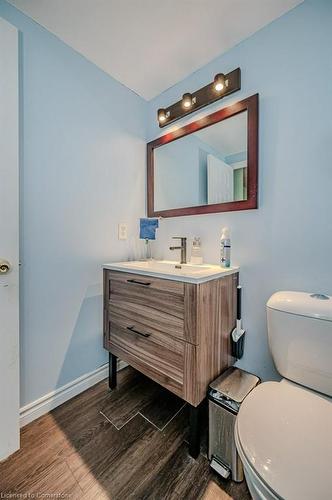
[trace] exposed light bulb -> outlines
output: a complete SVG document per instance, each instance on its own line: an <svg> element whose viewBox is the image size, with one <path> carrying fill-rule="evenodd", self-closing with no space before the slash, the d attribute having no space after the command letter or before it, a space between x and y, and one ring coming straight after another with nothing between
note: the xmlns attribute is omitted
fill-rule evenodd
<svg viewBox="0 0 332 500"><path fill-rule="evenodd" d="M164 108L160 108L159 110L158 108L158 121L160 122L164 122L166 119L166 113Z"/></svg>
<svg viewBox="0 0 332 500"><path fill-rule="evenodd" d="M193 102L192 95L189 93L184 93L182 99L183 107L187 108L187 109L191 107Z"/></svg>
<svg viewBox="0 0 332 500"><path fill-rule="evenodd" d="M214 79L214 87L217 92L219 92L223 90L225 83L225 78L224 74L220 73L216 75Z"/></svg>

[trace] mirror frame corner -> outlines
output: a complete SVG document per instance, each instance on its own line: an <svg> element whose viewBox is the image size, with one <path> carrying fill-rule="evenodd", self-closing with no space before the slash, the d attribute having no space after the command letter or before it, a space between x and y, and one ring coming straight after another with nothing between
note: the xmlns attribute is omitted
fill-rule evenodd
<svg viewBox="0 0 332 500"><path fill-rule="evenodd" d="M201 118L173 131L161 136L147 144L147 213L148 217L171 217L203 214L254 209L258 209L258 113L259 95L258 93L221 109L211 114ZM246 200L206 205L194 206L156 211L154 208L154 150L159 147L166 144L238 114L247 111L247 164L248 174L247 187L248 195Z"/></svg>

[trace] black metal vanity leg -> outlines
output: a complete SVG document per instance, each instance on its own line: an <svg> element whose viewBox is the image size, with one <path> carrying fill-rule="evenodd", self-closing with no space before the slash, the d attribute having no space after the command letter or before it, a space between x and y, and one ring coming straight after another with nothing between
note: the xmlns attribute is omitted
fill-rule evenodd
<svg viewBox="0 0 332 500"><path fill-rule="evenodd" d="M200 452L200 406L196 407L189 405L189 412L190 410L189 419L189 453L192 458L196 459Z"/></svg>
<svg viewBox="0 0 332 500"><path fill-rule="evenodd" d="M109 353L109 389L115 389L117 385L117 357L111 353Z"/></svg>

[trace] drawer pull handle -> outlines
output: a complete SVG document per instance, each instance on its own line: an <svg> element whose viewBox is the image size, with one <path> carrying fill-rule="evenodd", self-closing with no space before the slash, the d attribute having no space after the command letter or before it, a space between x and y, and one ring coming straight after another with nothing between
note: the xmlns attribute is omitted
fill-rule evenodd
<svg viewBox="0 0 332 500"><path fill-rule="evenodd" d="M139 332L141 331L136 330L134 326L130 326L132 327L127 327L127 331L128 330L132 332L137 334L146 338L150 336L150 334Z"/></svg>
<svg viewBox="0 0 332 500"><path fill-rule="evenodd" d="M150 286L152 284L149 282L145 282L133 279L128 279L127 282L130 283L142 285L146 286Z"/></svg>

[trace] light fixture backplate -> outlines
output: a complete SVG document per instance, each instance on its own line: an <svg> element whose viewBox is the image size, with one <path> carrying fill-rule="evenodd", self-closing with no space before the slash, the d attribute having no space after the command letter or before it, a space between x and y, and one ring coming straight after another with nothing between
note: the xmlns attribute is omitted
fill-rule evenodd
<svg viewBox="0 0 332 500"><path fill-rule="evenodd" d="M192 106L188 108L183 108L182 99L168 107L164 108L167 118L163 122L159 122L159 127L162 128L187 115L222 98L231 94L241 89L241 71L239 67L231 72L225 75L225 83L224 88L220 91L216 91L214 87L214 81L192 93Z"/></svg>

